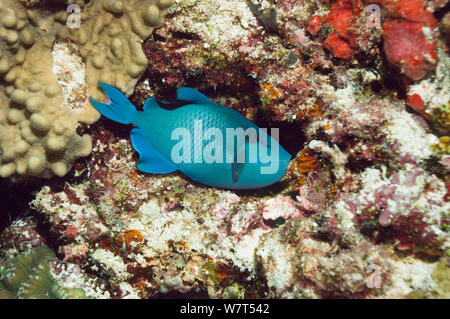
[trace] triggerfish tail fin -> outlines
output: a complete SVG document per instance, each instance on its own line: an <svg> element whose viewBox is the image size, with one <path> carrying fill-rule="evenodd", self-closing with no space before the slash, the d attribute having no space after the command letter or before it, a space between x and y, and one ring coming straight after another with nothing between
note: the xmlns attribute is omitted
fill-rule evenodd
<svg viewBox="0 0 450 319"><path fill-rule="evenodd" d="M131 130L131 141L134 148L139 154L140 158L137 166L139 170L149 173L158 174L163 174L172 172L178 170L178 168L172 162L168 160L155 150L153 146L149 143L147 138L143 135L143 129L136 128Z"/></svg>
<svg viewBox="0 0 450 319"><path fill-rule="evenodd" d="M111 86L104 83L98 83L108 97L110 101L107 103L102 103L97 101L90 97L90 101L96 110L103 115L108 118L117 122L124 124L128 124L132 123L132 119L137 111L134 105L128 100L126 96L117 89Z"/></svg>

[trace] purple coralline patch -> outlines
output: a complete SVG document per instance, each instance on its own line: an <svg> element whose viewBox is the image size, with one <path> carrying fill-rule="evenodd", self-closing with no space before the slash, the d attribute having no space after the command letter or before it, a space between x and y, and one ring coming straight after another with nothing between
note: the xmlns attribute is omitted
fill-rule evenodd
<svg viewBox="0 0 450 319"><path fill-rule="evenodd" d="M22 253L32 249L46 244L47 242L45 238L41 235L37 229L37 220L31 217L25 218L17 219L0 234L0 249L2 257L13 257L20 253Z"/></svg>
<svg viewBox="0 0 450 319"><path fill-rule="evenodd" d="M417 249L439 254L448 249L450 242L448 230L450 220L449 205L444 198L446 194L445 184L434 175L429 175L422 169L408 165L408 170L393 173L389 178L368 181L374 185L367 185L368 190L364 189L356 194L342 194L342 199L354 216L354 221L359 228L363 228L371 224L376 228L391 229L391 235L398 249ZM376 172L368 172L371 174Z"/></svg>
<svg viewBox="0 0 450 319"><path fill-rule="evenodd" d="M307 212L311 213L320 211L322 207L326 205L328 197L328 192L326 183L320 178L315 174L311 174L307 184L302 185L299 189L299 194L296 198L299 205L301 209Z"/></svg>

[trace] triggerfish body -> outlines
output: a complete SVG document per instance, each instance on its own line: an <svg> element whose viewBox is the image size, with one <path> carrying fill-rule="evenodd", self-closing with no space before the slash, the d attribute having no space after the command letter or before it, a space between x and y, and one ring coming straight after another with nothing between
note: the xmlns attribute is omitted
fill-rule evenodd
<svg viewBox="0 0 450 319"><path fill-rule="evenodd" d="M133 146L140 156L137 168L143 172L161 174L173 172L178 170L193 180L210 186L232 189L256 189L270 185L278 181L285 175L291 155L281 147L275 139L263 130L233 109L214 103L201 93L193 89L184 87L177 90L177 98L173 103L161 102L154 98L147 98L142 112L137 111L133 104L117 89L106 84L99 83L110 100L105 104L90 98L91 103L101 114L110 119L123 124L133 124L137 127L131 130L131 140Z"/></svg>

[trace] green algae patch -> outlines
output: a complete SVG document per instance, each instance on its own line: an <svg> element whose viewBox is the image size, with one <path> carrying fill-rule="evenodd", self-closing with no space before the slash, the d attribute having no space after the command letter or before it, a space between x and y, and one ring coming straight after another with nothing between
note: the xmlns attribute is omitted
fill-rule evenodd
<svg viewBox="0 0 450 319"><path fill-rule="evenodd" d="M83 291L79 288L61 288L51 274L50 263L55 257L55 253L46 246L41 246L7 260L5 267L2 269L0 277L0 299L82 299L86 298Z"/></svg>

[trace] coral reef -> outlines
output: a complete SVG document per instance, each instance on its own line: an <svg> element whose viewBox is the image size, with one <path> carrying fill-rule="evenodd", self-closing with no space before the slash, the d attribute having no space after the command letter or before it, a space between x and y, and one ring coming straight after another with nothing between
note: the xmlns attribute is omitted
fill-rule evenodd
<svg viewBox="0 0 450 319"><path fill-rule="evenodd" d="M445 252L450 246L450 239L448 231L450 219L450 206L444 199L447 189L444 183L433 175L429 175L423 170L408 164L403 170L393 173L389 179L383 178L383 171L368 168L363 174L363 189L355 195L341 193L342 198L334 200L333 206L340 208L333 213L353 215L356 223L360 227L371 228L366 230L375 235L376 230L383 232L390 227L399 249L411 249L417 247L425 250L432 254Z"/></svg>
<svg viewBox="0 0 450 319"><path fill-rule="evenodd" d="M96 83L100 81L117 86L129 95L133 92L136 82L145 69L148 63L139 44L148 37L156 26L160 26L172 0L126 1L92 1L86 4L83 0L60 5L3 0L0 4L0 74L2 81L0 88L0 176L18 180L28 176L44 177L63 176L69 171L77 158L89 155L92 147L90 135L77 132L80 123L91 124L98 120L99 115L87 100L88 95L101 99L103 95Z"/></svg>
<svg viewBox="0 0 450 319"><path fill-rule="evenodd" d="M395 19L388 21L383 24L383 31L385 51L388 59L391 63L400 67L402 72L408 77L413 80L419 80L423 78L429 70L433 70L436 66L438 57L436 51L435 34L433 30L436 25L436 21L433 15L428 9L425 1L421 0L407 1L403 0L399 1L383 0L373 2L381 4L386 11Z"/></svg>
<svg viewBox="0 0 450 319"><path fill-rule="evenodd" d="M0 238L0 259L6 259L15 257L18 252L25 252L46 244L46 240L37 230L37 221L32 217L27 217L14 220L9 227L2 231Z"/></svg>
<svg viewBox="0 0 450 319"><path fill-rule="evenodd" d="M17 298L22 299L64 299L71 298L81 299L85 297L82 290L77 288L61 288L52 277L50 270L50 262L55 256L53 252L46 246L40 246L27 252L7 260L2 271L0 286L0 299L13 299Z"/></svg>
<svg viewBox="0 0 450 319"><path fill-rule="evenodd" d="M135 169L138 158L129 138L130 127L118 126L108 120L102 120L84 130L92 136L92 152L87 159L76 164L74 172L61 182L50 182L43 186L30 204L35 214L49 223L48 233L38 232L34 218L20 218L0 235L1 260L11 260L56 238L52 247L59 255L52 260L65 269L57 280L60 287L80 286L85 296L99 298L150 298L173 293L194 293L214 298L446 298L449 294L450 215L449 92L448 17L440 12L447 1L335 0L325 1L269 0L193 1L177 0L169 13L170 19L142 44L142 67L147 69L122 86L116 78L114 84L126 92L139 109L149 96L170 100L179 86L189 86L204 92L211 100L232 107L262 127L280 127L280 145L292 153L292 161L285 178L271 187L255 191L230 191L200 185L175 172L163 175L145 174ZM371 3L380 9L378 25L367 14ZM64 73L63 65L68 61L77 69L78 57L53 66L57 73ZM52 50L58 56L73 44L60 42ZM79 57L96 60L80 46ZM129 16L115 18L126 26ZM71 105L78 103L76 92L69 100ZM104 67L119 68L114 59ZM28 4L29 10L39 9L41 4ZM67 85L67 90L76 90L80 85ZM88 13L96 6L91 4L83 9Z"/></svg>
<svg viewBox="0 0 450 319"><path fill-rule="evenodd" d="M384 28L385 50L388 60L401 68L401 72L413 80L420 80L426 75L427 71L435 68L437 61L437 55L435 50L436 44L427 40L422 30L422 24L405 21L395 21L385 23Z"/></svg>
<svg viewBox="0 0 450 319"><path fill-rule="evenodd" d="M78 263L110 281L109 294L124 298L147 298L161 293L197 291L207 291L210 297L223 298L240 296L248 298L253 297L293 298L302 297L380 297L392 295L405 297L412 291L423 288L421 283L415 288L406 288L410 279L401 277L402 269L412 261L394 261L395 251L391 248L371 242L374 233L367 233L367 222L357 220L360 215L343 205L344 193L337 195L332 205L326 208L328 196L321 197L310 193L316 186L305 188L296 204L290 196L276 195L241 194L195 185L186 181L179 175L157 176L135 172L136 157L132 154L130 141L116 136L104 127L94 134L96 141L85 182L73 185L66 184L64 191L56 192L49 187L43 188L31 205L37 210L43 213L52 225L52 233L66 241L61 250L65 260ZM436 216L446 207L441 207L442 182L432 176L436 185L426 193L422 193L426 180L421 181L409 198L403 198L404 205L414 206L432 197L436 204L430 203L419 215L412 210L410 215L391 221L402 231L403 219L413 226L426 208ZM444 221L433 219L431 224L421 225L417 238L423 233L430 233L428 240L433 244L435 239L448 246L448 234L444 228L433 238L431 230L444 225ZM355 205L368 197L369 189L365 188L344 202L348 205ZM310 167L319 168L321 162L309 153L301 163L318 162ZM380 179L380 192L393 181ZM334 151L312 144L313 149L329 152ZM311 170L299 172L321 175ZM437 248L429 253L439 253L442 249ZM307 175L302 185L309 185ZM391 196L401 196L400 189ZM305 201L321 205L305 205ZM384 200L392 205L387 195ZM410 206L403 208L409 214ZM321 180L321 176L309 177ZM372 186L368 180L364 185ZM421 241L420 248L425 248ZM368 207L366 211L374 212Z"/></svg>
<svg viewBox="0 0 450 319"><path fill-rule="evenodd" d="M435 43L436 34L433 29L436 25L436 21L432 13L427 9L425 1L421 0L407 1L408 0L393 1L389 0L365 1L366 7L361 0L335 0L327 15L315 15L309 19L306 30L313 36L322 36L321 30L328 34L322 44L327 49L337 58L347 60L352 58L360 51L370 55L376 54L376 46L381 28L384 41L384 50L389 61L398 67L409 78L413 80L420 80L431 70L435 68L437 63L436 42ZM370 12L374 5L378 7L376 11ZM384 17L386 22L380 24Z"/></svg>
<svg viewBox="0 0 450 319"><path fill-rule="evenodd" d="M52 249L46 245L47 241L35 217L23 217L17 219L1 233L0 268L0 299L16 298L49 299L53 298L62 299L110 298L109 293L105 291L106 281L83 271L78 264L63 260ZM61 246L60 253L64 250Z"/></svg>

